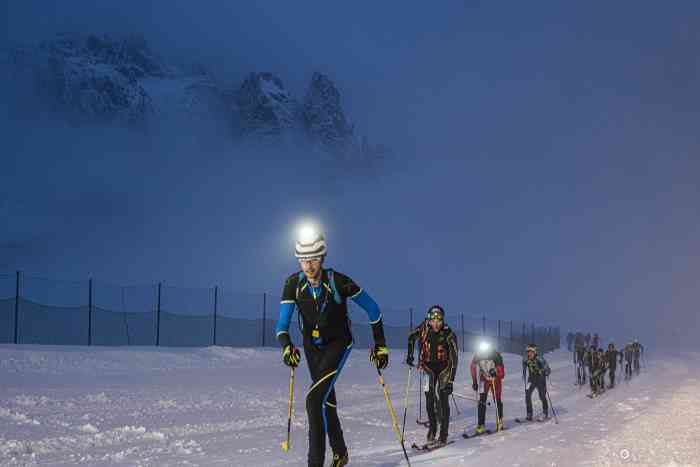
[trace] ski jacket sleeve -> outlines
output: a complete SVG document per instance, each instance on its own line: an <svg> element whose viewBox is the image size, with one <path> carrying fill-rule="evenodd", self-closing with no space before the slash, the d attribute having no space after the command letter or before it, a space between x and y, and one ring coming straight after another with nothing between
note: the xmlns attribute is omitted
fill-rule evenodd
<svg viewBox="0 0 700 467"><path fill-rule="evenodd" d="M522 373L523 381L526 381L527 377L527 370L528 366L527 362L525 358L523 358L522 363Z"/></svg>
<svg viewBox="0 0 700 467"><path fill-rule="evenodd" d="M549 376L551 372L551 370L548 364L548 363L544 357L539 357L540 363L539 361L539 365L545 377Z"/></svg>
<svg viewBox="0 0 700 467"><path fill-rule="evenodd" d="M276 337L278 341L283 348L292 343L291 342L289 331L290 322L294 311L296 303L296 288L297 274L293 274L286 279L283 289L279 312L279 317L276 326Z"/></svg>
<svg viewBox="0 0 700 467"><path fill-rule="evenodd" d="M449 354L448 362L446 368L440 373L446 375L447 381L445 382L453 383L455 378L458 365L458 351L457 340L454 332L450 329L448 332L447 340L448 348L448 356Z"/></svg>
<svg viewBox="0 0 700 467"><path fill-rule="evenodd" d="M500 380L503 380L505 376L505 369L503 361L502 356L500 353L496 353L496 356L494 360L496 367L497 378Z"/></svg>
<svg viewBox="0 0 700 467"><path fill-rule="evenodd" d="M386 346L382 320L382 314L378 305L374 299L364 290L357 285L351 278L338 272L334 272L336 285L338 291L343 298L349 298L364 310L367 314L372 331L375 345L382 346Z"/></svg>
<svg viewBox="0 0 700 467"><path fill-rule="evenodd" d="M424 324L422 324L417 327L410 333L408 337L407 356L413 357L414 353L415 342L422 330Z"/></svg>

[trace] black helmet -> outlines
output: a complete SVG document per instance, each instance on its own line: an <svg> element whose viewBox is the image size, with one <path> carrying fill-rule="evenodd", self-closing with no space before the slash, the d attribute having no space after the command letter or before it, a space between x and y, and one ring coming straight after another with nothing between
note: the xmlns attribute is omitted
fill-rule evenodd
<svg viewBox="0 0 700 467"><path fill-rule="evenodd" d="M439 318L440 320L444 321L444 317L445 313L443 308L439 305L432 305L428 310L427 315L427 319L430 320L435 318Z"/></svg>

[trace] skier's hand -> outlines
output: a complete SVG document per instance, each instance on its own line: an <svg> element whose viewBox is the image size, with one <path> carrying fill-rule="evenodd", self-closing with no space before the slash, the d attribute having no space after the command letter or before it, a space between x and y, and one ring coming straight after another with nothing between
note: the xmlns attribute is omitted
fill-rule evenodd
<svg viewBox="0 0 700 467"><path fill-rule="evenodd" d="M300 362L300 353L298 349L291 344L289 344L284 347L283 352L283 361L285 365L296 368Z"/></svg>
<svg viewBox="0 0 700 467"><path fill-rule="evenodd" d="M452 394L453 390L453 383L451 382L449 382L444 385L443 391L448 395Z"/></svg>
<svg viewBox="0 0 700 467"><path fill-rule="evenodd" d="M388 366L389 358L389 349L385 346L379 345L375 345L370 351L369 359L380 370L384 369Z"/></svg>
<svg viewBox="0 0 700 467"><path fill-rule="evenodd" d="M497 374L497 373L495 368L491 368L489 371L489 376L492 378L496 378Z"/></svg>
<svg viewBox="0 0 700 467"><path fill-rule="evenodd" d="M473 381L472 388L474 391L478 391L478 383L475 381Z"/></svg>
<svg viewBox="0 0 700 467"><path fill-rule="evenodd" d="M406 364L409 366L413 367L414 365L414 359L412 355L408 355L406 359Z"/></svg>

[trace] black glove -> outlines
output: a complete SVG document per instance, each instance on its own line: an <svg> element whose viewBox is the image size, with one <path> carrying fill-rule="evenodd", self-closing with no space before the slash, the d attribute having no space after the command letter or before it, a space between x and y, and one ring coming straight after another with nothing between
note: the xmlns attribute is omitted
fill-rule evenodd
<svg viewBox="0 0 700 467"><path fill-rule="evenodd" d="M448 395L452 394L453 390L453 383L449 382L445 384L443 388L443 392Z"/></svg>
<svg viewBox="0 0 700 467"><path fill-rule="evenodd" d="M475 380L472 385L472 389L475 391L478 391L478 384Z"/></svg>
<svg viewBox="0 0 700 467"><path fill-rule="evenodd" d="M384 369L388 366L389 358L389 351L387 347L382 345L374 345L370 350L369 360L380 370Z"/></svg>
<svg viewBox="0 0 700 467"><path fill-rule="evenodd" d="M497 375L496 369L495 368L491 368L489 371L489 376L493 378L495 378Z"/></svg>
<svg viewBox="0 0 700 467"><path fill-rule="evenodd" d="M413 355L408 355L406 359L406 364L412 367L414 366L414 360Z"/></svg>
<svg viewBox="0 0 700 467"><path fill-rule="evenodd" d="M291 344L289 344L284 347L283 352L283 361L285 365L296 368L300 362L300 353L298 349Z"/></svg>

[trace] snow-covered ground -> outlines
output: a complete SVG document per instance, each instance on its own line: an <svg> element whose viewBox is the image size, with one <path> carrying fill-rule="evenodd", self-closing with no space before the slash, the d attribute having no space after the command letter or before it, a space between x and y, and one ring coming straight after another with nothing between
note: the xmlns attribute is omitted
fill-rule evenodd
<svg viewBox="0 0 700 467"><path fill-rule="evenodd" d="M303 398L310 379L303 364L297 375L297 393L291 450L284 454L279 447L285 435L288 371L280 362L280 352L275 349L108 347L4 346L0 346L0 465L202 465L250 466L305 465L307 447ZM605 465L700 465L700 354L659 355L649 359L647 370L628 383L620 380L617 388L594 400L586 398L587 391L573 386L574 373L569 352L559 351L547 355L553 370L550 391L560 421L518 426L512 420L525 414L519 356L505 355L507 376L504 391L507 431L466 441L459 436L462 430L475 424L475 403L456 398L461 414L454 412L451 429L455 444L429 454L411 454L413 466L494 465L534 466ZM405 465L389 419L376 373L368 364L366 349L355 349L339 380L337 388L340 415L349 447L351 466L392 466ZM392 352L392 364L385 375L401 419L406 375L403 350ZM413 378L406 435L409 441L424 439L426 429L416 424L418 377ZM455 392L471 396L466 365L469 355L463 353ZM493 408L489 407L486 419L493 425Z"/></svg>

